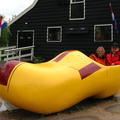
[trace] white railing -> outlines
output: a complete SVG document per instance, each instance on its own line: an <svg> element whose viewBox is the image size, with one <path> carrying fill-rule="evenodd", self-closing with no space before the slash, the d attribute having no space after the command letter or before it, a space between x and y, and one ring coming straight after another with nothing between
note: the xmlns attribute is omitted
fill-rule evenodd
<svg viewBox="0 0 120 120"><path fill-rule="evenodd" d="M16 48L16 46L10 46L6 47L0 48L0 61L1 61L3 57L4 59L7 55L5 51L6 50L8 50ZM15 54L12 52L9 54L13 56Z"/></svg>
<svg viewBox="0 0 120 120"><path fill-rule="evenodd" d="M14 49L5 50L6 53L6 58L4 60L7 62L11 60L28 61L28 59L32 61L34 57L34 46L27 46L28 47L14 48ZM11 53L14 53L14 55L11 56ZM28 51L24 53L24 52L22 53L22 51ZM24 58L24 60L21 59ZM27 60L25 60L25 57ZM28 57L30 57L29 59ZM29 51L28 50L29 50ZM27 57L27 58L26 57Z"/></svg>

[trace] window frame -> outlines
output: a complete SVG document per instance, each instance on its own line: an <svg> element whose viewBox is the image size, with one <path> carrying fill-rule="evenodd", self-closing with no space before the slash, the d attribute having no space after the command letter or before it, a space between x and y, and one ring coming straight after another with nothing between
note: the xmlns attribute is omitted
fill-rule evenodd
<svg viewBox="0 0 120 120"><path fill-rule="evenodd" d="M112 42L113 40L113 25L111 24L96 24L98 25L94 25L94 42ZM96 26L104 26L102 27L106 26L110 26L111 28L111 39L109 40L96 40Z"/></svg>
<svg viewBox="0 0 120 120"><path fill-rule="evenodd" d="M47 42L62 42L62 26L53 26L51 27L47 27ZM49 29L51 28L60 28L60 40L59 41L55 40L57 41L49 41L48 38L49 40L48 34L49 36Z"/></svg>
<svg viewBox="0 0 120 120"><path fill-rule="evenodd" d="M85 0L80 1L76 2L75 2L72 0L70 0L69 11L69 20L85 20ZM71 5L74 4L79 4L79 3L83 4L83 18L71 18Z"/></svg>

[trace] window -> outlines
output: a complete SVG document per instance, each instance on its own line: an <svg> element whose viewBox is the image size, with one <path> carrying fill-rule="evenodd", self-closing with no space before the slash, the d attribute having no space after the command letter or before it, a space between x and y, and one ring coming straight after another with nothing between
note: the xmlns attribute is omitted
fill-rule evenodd
<svg viewBox="0 0 120 120"><path fill-rule="evenodd" d="M85 18L85 0L70 0L70 11L69 9L70 13L69 12L70 15L70 20L84 20Z"/></svg>
<svg viewBox="0 0 120 120"><path fill-rule="evenodd" d="M61 42L62 40L62 27L58 26L59 27L47 27L47 42Z"/></svg>
<svg viewBox="0 0 120 120"><path fill-rule="evenodd" d="M106 24L104 25L95 25L94 28L94 41L97 42L109 42L113 41L113 28L112 24Z"/></svg>

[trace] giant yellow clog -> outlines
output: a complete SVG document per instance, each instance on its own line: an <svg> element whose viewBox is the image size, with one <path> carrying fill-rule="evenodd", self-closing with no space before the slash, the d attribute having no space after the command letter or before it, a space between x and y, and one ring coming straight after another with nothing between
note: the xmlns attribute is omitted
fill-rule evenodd
<svg viewBox="0 0 120 120"><path fill-rule="evenodd" d="M117 93L119 91L120 87L120 66L104 66L94 61L79 51L75 50L70 50L72 51L66 51L60 54L56 57L53 59L49 61L44 63L34 64L25 62L15 61L11 61L5 64L4 65L0 70L0 97L10 103L20 108L28 110L34 112L44 114L48 114L53 113L64 110L68 108L89 97L102 98L108 97L113 95Z"/></svg>

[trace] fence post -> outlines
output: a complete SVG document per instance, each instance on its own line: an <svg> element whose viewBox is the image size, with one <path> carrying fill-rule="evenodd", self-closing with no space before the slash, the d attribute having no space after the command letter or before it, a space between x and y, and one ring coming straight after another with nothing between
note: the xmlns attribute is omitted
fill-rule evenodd
<svg viewBox="0 0 120 120"><path fill-rule="evenodd" d="M6 58L6 62L8 62L9 52L10 51L6 51L7 55Z"/></svg>
<svg viewBox="0 0 120 120"><path fill-rule="evenodd" d="M31 52L31 61L33 61L34 53L34 47L32 47Z"/></svg>
<svg viewBox="0 0 120 120"><path fill-rule="evenodd" d="M0 50L0 62L1 60L1 54L2 50Z"/></svg>
<svg viewBox="0 0 120 120"><path fill-rule="evenodd" d="M21 61L21 49L17 52L19 52L19 61Z"/></svg>

